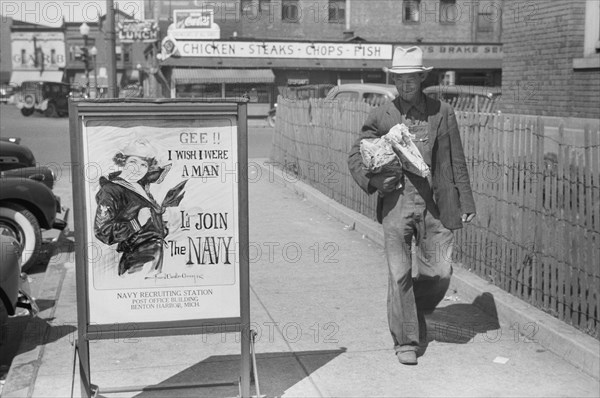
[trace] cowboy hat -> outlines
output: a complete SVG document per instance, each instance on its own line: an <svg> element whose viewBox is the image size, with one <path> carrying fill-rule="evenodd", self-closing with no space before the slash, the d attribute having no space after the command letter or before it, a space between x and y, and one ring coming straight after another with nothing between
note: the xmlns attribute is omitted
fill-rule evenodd
<svg viewBox="0 0 600 398"><path fill-rule="evenodd" d="M394 53L391 68L384 67L383 69L385 73L404 74L432 71L433 67L423 67L423 53L421 48L416 46L408 48L396 47Z"/></svg>

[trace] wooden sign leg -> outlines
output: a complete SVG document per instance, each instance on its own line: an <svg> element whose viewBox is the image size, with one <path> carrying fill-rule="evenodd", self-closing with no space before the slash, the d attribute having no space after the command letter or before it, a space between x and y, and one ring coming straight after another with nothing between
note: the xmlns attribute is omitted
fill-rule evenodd
<svg viewBox="0 0 600 398"><path fill-rule="evenodd" d="M255 347L255 342L257 334L253 329L250 333L251 337L250 343L252 364L252 372L251 376L255 384L256 397L259 398L261 397L260 390L257 365Z"/></svg>
<svg viewBox="0 0 600 398"><path fill-rule="evenodd" d="M75 349L78 354L79 364L80 381L81 389L81 397L92 398L96 396L98 391L97 387L92 385L90 379L89 345L89 340L79 338L75 343L76 346Z"/></svg>
<svg viewBox="0 0 600 398"><path fill-rule="evenodd" d="M250 364L250 348L251 332L247 323L248 327L246 328L242 328L241 335L241 369L240 390L241 398L250 398L250 375L251 371Z"/></svg>

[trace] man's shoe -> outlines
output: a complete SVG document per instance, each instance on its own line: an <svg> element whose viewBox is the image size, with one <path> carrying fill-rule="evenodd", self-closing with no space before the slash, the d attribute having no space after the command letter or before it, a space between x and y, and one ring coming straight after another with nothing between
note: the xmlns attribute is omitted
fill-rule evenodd
<svg viewBox="0 0 600 398"><path fill-rule="evenodd" d="M416 351L412 350L407 350L409 351L397 352L396 354L400 363L406 365L417 365L417 358Z"/></svg>

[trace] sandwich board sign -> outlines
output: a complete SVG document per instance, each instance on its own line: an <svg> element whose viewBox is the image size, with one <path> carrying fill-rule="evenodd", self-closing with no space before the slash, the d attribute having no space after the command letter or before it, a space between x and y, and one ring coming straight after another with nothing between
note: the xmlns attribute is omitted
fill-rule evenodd
<svg viewBox="0 0 600 398"><path fill-rule="evenodd" d="M90 396L93 389L90 378L89 340L242 331L240 392L243 397L249 395L250 356L248 255L248 187L242 165L247 165L247 126L245 102L210 102L199 100L179 100L113 99L70 101L70 125L76 237L76 268L78 311L78 347L84 396Z"/></svg>

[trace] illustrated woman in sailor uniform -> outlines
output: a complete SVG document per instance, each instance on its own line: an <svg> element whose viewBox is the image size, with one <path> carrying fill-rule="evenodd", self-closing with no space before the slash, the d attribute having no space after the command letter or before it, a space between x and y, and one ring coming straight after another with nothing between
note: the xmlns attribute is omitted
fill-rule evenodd
<svg viewBox="0 0 600 398"><path fill-rule="evenodd" d="M157 150L145 139L136 139L115 155L112 161L123 170L100 177L100 189L96 196L97 208L94 225L94 233L99 240L108 245L117 244L117 252L122 253L118 267L118 275L141 273L146 278L153 277L162 272L164 239L168 233L163 215L167 207L177 207L183 198L186 180L180 183L168 192L162 204L158 204L150 193L150 184L161 183L170 169L171 165L160 167L157 160Z"/></svg>

